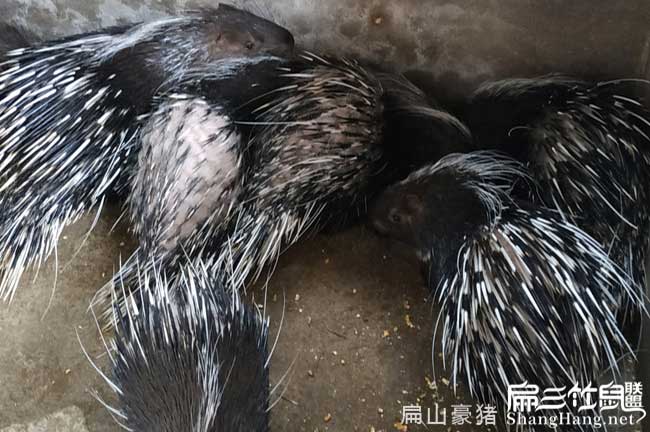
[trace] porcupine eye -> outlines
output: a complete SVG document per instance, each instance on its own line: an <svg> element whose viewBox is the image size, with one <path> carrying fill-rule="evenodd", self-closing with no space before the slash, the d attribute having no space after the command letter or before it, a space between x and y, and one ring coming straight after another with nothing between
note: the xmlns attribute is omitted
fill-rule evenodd
<svg viewBox="0 0 650 432"><path fill-rule="evenodd" d="M389 221L392 223L397 224L401 224L402 222L402 218L400 214L398 213L396 209L391 209L390 213L389 214Z"/></svg>

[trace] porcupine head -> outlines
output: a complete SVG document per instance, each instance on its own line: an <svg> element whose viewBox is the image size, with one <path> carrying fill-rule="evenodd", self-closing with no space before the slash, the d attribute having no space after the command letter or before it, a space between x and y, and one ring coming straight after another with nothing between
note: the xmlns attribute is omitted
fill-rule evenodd
<svg viewBox="0 0 650 432"><path fill-rule="evenodd" d="M436 283L443 274L444 268L454 260L464 239L476 232L488 223L489 217L483 204L475 192L458 179L458 173L450 172L441 172L434 175L426 175L425 168L405 180L393 185L382 192L371 206L370 215L370 223L379 234L414 248L423 265L423 270L430 283Z"/></svg>
<svg viewBox="0 0 650 432"><path fill-rule="evenodd" d="M151 99L161 85L181 79L184 72L224 59L259 57L267 56L272 57L289 58L293 55L294 45L294 38L288 30L270 21L222 2L217 8L207 8L199 11L185 19L169 19L169 26L157 27L150 31L162 33L149 39L135 31L132 41L126 40L102 55L107 58L106 67L109 74L114 70L117 76L116 81L131 92L131 98L140 113L146 112ZM147 29L146 24L139 32L146 33ZM129 49L120 49L121 45Z"/></svg>

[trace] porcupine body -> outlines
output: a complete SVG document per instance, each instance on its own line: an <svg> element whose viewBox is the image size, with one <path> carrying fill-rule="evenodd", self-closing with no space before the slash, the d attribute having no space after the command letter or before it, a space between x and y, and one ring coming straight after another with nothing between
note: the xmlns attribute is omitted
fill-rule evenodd
<svg viewBox="0 0 650 432"><path fill-rule="evenodd" d="M514 184L525 179L525 169L514 161L496 154L477 152L445 157L438 163L415 172L405 180L387 189L373 205L370 218L378 231L411 244L425 263L429 272L429 283L440 306L437 324L441 329L445 366L450 370L454 385L461 379L466 382L472 395L483 401L506 405L508 385L527 383L539 385L541 389L595 383L604 367L611 366L616 370L617 353L631 351L620 331L615 314L617 300L612 293L625 293L630 302L637 304L641 301L625 273L610 260L605 250L590 236L554 210L535 206L510 196Z"/></svg>
<svg viewBox="0 0 650 432"><path fill-rule="evenodd" d="M224 431L268 431L269 408L268 323L258 312L242 302L236 293L226 289L218 274L207 264L199 260L183 263L172 283L164 270L139 274L140 290L125 307L115 305L115 336L108 351L113 372L104 378L117 396L117 404L109 409L116 421L128 430L158 432L195 431L199 432ZM171 288L171 283L179 284L176 288Z"/></svg>
<svg viewBox="0 0 650 432"><path fill-rule="evenodd" d="M152 98L160 85L176 82L191 68L232 57L253 57L261 55L289 55L293 48L293 38L287 30L261 18L226 5L217 8L133 26L67 38L9 52L0 68L0 228L3 271L0 281L0 299L11 299L23 271L31 264L40 264L55 248L62 229L88 211L102 207L106 192L124 184L130 161L138 148L139 117L148 113Z"/></svg>
<svg viewBox="0 0 650 432"><path fill-rule="evenodd" d="M283 247L290 245L311 229L315 230L335 214L347 212L371 193L382 169L383 91L380 81L353 61L330 59L306 54L302 58L283 65L271 73L236 75L234 81L250 76L260 77L256 84L225 86L238 92L250 86L246 99L239 94L240 108L233 110L236 104L225 107L213 98L215 81L210 78L187 83L183 91L163 102L148 122L143 135L144 146L133 181L134 192L128 200L134 228L140 239L140 251L126 262L114 279L135 287L136 262L156 260L166 268L173 268L178 258L186 255L214 258L239 287L251 275L257 276L265 266L275 260ZM110 298L107 285L97 295L95 305L106 304Z"/></svg>
<svg viewBox="0 0 650 432"><path fill-rule="evenodd" d="M134 180L134 192L129 199L135 229L140 235L141 251L127 262L113 280L129 281L136 273L135 263L150 251L169 269L178 258L186 255L213 258L233 277L235 285L240 286L251 276L258 276L267 264L274 263L281 251L307 233L316 231L332 220L346 217L353 212L365 212L365 200L396 178L412 160L409 147L401 148L401 162L389 166L392 154L400 153L399 144L385 139L385 134L399 123L388 123L389 116L427 118L431 127L458 129L459 122L441 125L450 117L428 106L423 94L400 77L376 74L352 61L324 58L306 53L302 59L282 65L274 74L251 74L259 80L237 111L215 103L209 95L214 84L210 79L189 85L192 96L175 96L160 106L145 128L144 146ZM96 304L105 303L109 296L106 287L96 297ZM248 72L242 72L233 79L244 80ZM244 126L252 126L250 137L245 131ZM230 88L244 88L240 83Z"/></svg>
<svg viewBox="0 0 650 432"><path fill-rule="evenodd" d="M285 61L275 58L261 58L256 62L246 62L235 66L231 59L227 65L232 70L227 73L208 68L201 71L199 81L193 78L156 98L157 105L142 131L142 149L139 155L138 165L131 180L132 191L128 199L128 206L134 232L140 240L139 250L130 258L116 278L122 280L136 274L137 262L146 261L157 262L169 269L174 268L176 261L187 256L200 256L205 245L221 231L238 205L246 175L249 127L237 123L251 119L247 103L273 90L278 82L278 73Z"/></svg>
<svg viewBox="0 0 650 432"><path fill-rule="evenodd" d="M431 127L420 132L426 134L435 130L454 131L454 136L463 135L465 131L460 122L450 120L450 116L431 107L422 92L402 77L375 71L348 60L327 58L306 54L300 67L289 71L284 75L291 80L274 97L255 111L259 125L250 143L253 170L249 171L242 195L243 209L233 218L235 227L229 230L226 249L217 260L224 262L234 261L233 277L241 284L250 275L258 276L266 265L274 263L284 248L294 243L308 232L315 232L330 222L348 217L351 211L364 216L367 212L367 201L383 188L403 175L405 167L414 163L425 163L438 157L440 149L427 149L426 156L415 162L413 154L421 155L421 149L401 145L396 138L398 129L409 130L408 118L421 118Z"/></svg>
<svg viewBox="0 0 650 432"><path fill-rule="evenodd" d="M533 202L556 209L568 220L579 226L596 239L618 265L624 268L637 284L639 295L645 285L645 261L650 231L650 214L647 203L650 198L650 115L645 107L629 93L624 80L594 84L560 77L545 77L534 79L515 79L488 83L481 86L470 101L467 120L480 148L503 150L525 164L531 177L538 183L539 187L530 197ZM623 316L631 311L620 295L619 314Z"/></svg>
<svg viewBox="0 0 650 432"><path fill-rule="evenodd" d="M209 94L214 83L208 81L193 85L193 96L173 97L162 103L145 128L143 136L144 147L133 182L133 193L129 199L135 230L140 233L141 247L153 252L140 251L170 269L183 256L213 258L219 268L231 275L233 286L242 286L249 276L256 275L279 255L281 248L292 243L324 219L328 207L337 208L347 199L350 206L361 197L381 158L381 88L376 80L356 63L344 60L332 61L308 54L304 58L277 68L263 79L257 97L251 93L238 113L210 100ZM113 279L134 286L137 259L134 255ZM106 287L98 294L96 304L105 303L109 296ZM247 134L242 126L252 126L251 134Z"/></svg>

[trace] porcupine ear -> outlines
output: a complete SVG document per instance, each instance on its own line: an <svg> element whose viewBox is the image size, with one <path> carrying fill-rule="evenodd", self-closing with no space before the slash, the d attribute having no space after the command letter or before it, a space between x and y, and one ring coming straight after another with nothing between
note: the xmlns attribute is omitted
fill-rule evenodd
<svg viewBox="0 0 650 432"><path fill-rule="evenodd" d="M383 90L384 118L384 148L390 161L390 169L395 171L395 179L402 179L410 173L428 164L434 163L445 156L455 152L471 151L473 147L471 132L460 120L443 109L439 105L405 77L386 73L376 73Z"/></svg>

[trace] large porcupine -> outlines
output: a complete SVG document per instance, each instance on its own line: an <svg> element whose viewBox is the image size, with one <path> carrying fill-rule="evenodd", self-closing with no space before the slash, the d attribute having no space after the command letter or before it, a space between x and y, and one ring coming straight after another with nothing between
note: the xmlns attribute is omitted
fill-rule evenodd
<svg viewBox="0 0 650 432"><path fill-rule="evenodd" d="M609 259L606 251L591 237L556 210L537 207L511 196L512 188L528 181L524 167L504 156L487 152L447 156L437 163L415 172L405 180L387 189L373 205L370 219L378 231L406 242L414 247L427 266L429 283L441 308L436 326L442 325L442 341L446 367L450 367L454 385L463 377L472 395L483 401L505 405L508 385L518 385L526 382L548 388L594 383L605 366L616 368L616 353L631 351L619 328L615 314L617 302L612 293L621 293L632 303L639 305L641 301L626 274Z"/></svg>
<svg viewBox="0 0 650 432"><path fill-rule="evenodd" d="M217 260L228 263L234 260L233 275L240 284L251 274L259 275L264 266L275 261L285 247L294 243L306 232L316 230L331 220L344 216L353 208L362 215L366 213L368 200L403 173L404 165L413 163L412 153L420 154L420 148L401 147L394 141L396 129L408 130L407 118L424 118L429 125L434 125L442 131L455 131L454 137L466 132L461 124L427 104L424 94L402 77L376 72L349 60L328 58L305 54L304 63L284 74L291 82L275 93L274 99L265 103L255 111L260 128L251 141L253 163L242 193L242 207L234 219L235 228L229 230L226 249ZM437 150L426 154L422 164L438 156ZM400 153L399 164L393 162L393 155ZM422 134L433 133L431 127Z"/></svg>
<svg viewBox="0 0 650 432"><path fill-rule="evenodd" d="M284 28L249 13L222 4L217 8L152 22L67 38L9 52L0 67L0 244L3 271L0 280L0 298L11 299L26 265L41 263L55 248L62 229L88 211L102 208L107 191L124 184L130 160L138 147L139 119L149 111L154 94L163 83L170 85L181 80L190 69L236 57L238 62L260 56L292 54L294 38Z"/></svg>
<svg viewBox="0 0 650 432"><path fill-rule="evenodd" d="M270 406L268 336L268 322L258 312L242 302L237 293L225 288L218 274L208 263L199 260L183 263L176 276L168 279L165 270L139 273L140 290L125 307L115 305L114 314L116 334L107 351L111 361L112 375L102 375L119 399L115 407L106 405L117 422L128 430L158 432L194 431L199 432L222 431L267 432Z"/></svg>
<svg viewBox="0 0 650 432"><path fill-rule="evenodd" d="M306 53L300 59L282 66L266 82L254 87L261 94L232 113L210 100L211 82L205 79L192 84L193 95L169 97L149 120L143 135L144 144L129 201L135 231L139 234L142 251L127 262L114 280L128 280L136 274L134 264L144 255L166 263L160 265L169 268L183 255L211 257L217 255L216 262L233 275L236 285L240 286L252 275L258 276L266 264L273 263L284 247L292 244L306 233L355 208L363 209L367 197L391 182L399 170L387 169L389 155L395 152L383 138L387 125L386 117L392 114L424 116L433 124L447 121L448 115L440 117L436 111L415 108L425 103L421 92L398 78L379 77L355 62L343 59L329 59ZM97 302L105 302L108 297L106 288L98 296ZM254 127L250 136L240 131L245 124ZM410 162L407 149L403 149L404 161Z"/></svg>
<svg viewBox="0 0 650 432"><path fill-rule="evenodd" d="M624 80L594 84L556 76L533 79L514 79L486 83L477 90L468 105L467 122L480 148L503 151L525 164L530 176L540 185L531 198L535 202L558 210L564 218L576 224L596 239L618 265L624 268L637 284L639 294L645 285L645 261L650 231L650 213L648 207L650 200L650 116L646 108L630 95ZM620 313L623 317L628 311L627 304L620 298Z"/></svg>

